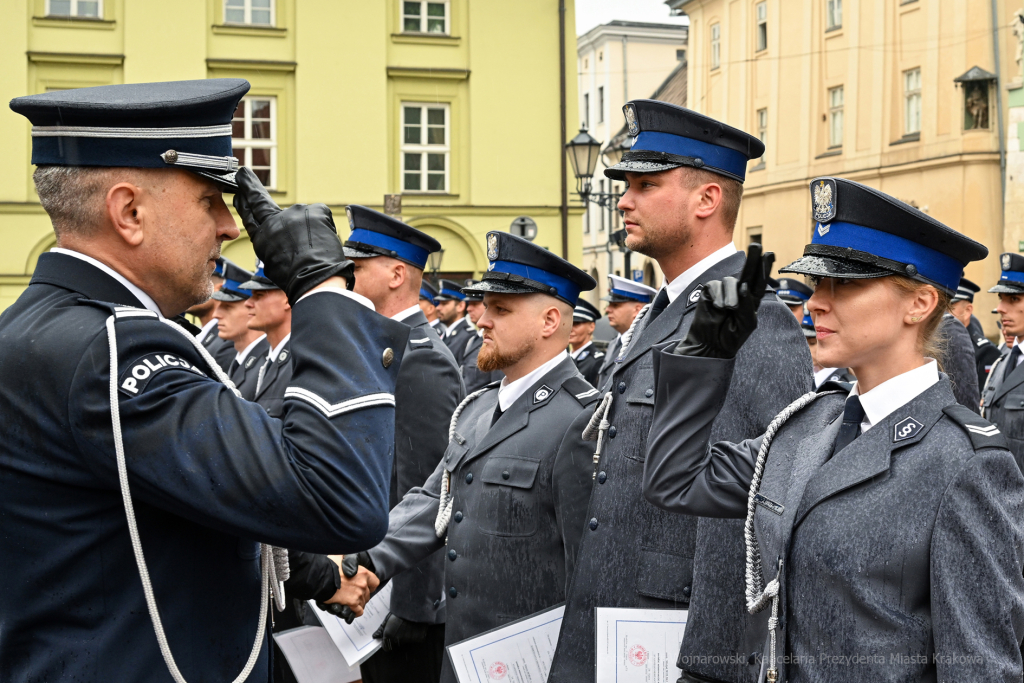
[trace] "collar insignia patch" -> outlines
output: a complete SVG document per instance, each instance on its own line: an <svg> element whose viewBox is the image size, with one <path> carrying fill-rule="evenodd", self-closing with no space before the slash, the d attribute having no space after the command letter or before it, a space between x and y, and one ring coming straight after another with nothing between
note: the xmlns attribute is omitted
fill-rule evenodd
<svg viewBox="0 0 1024 683"><path fill-rule="evenodd" d="M699 285L691 292L687 299L688 303L692 304L696 303L699 299L702 293L704 287L703 285Z"/></svg>
<svg viewBox="0 0 1024 683"><path fill-rule="evenodd" d="M249 369L255 364L256 360L255 356L250 356L250 357L246 359L244 367L246 368L244 369Z"/></svg>
<svg viewBox="0 0 1024 683"><path fill-rule="evenodd" d="M279 353L278 357L278 361L283 363L283 362L287 360L289 353L287 350L283 350Z"/></svg>
<svg viewBox="0 0 1024 683"><path fill-rule="evenodd" d="M553 392L551 388L546 385L543 385L535 392L533 400L534 404L540 403L544 401L550 397Z"/></svg>
<svg viewBox="0 0 1024 683"><path fill-rule="evenodd" d="M924 427L922 423L911 417L907 417L900 421L894 425L894 433L893 442L897 443L911 438L918 434Z"/></svg>

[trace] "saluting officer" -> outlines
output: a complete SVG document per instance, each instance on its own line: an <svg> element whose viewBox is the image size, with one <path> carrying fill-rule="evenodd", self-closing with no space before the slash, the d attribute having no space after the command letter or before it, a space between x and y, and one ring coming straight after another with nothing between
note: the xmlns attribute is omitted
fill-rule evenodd
<svg viewBox="0 0 1024 683"><path fill-rule="evenodd" d="M977 371L979 388L983 390L992 366L1001 354L999 348L985 337L980 321L973 315L973 307L974 295L981 290L978 285L965 278L961 278L957 291L952 300L950 307L951 314L965 326L972 341Z"/></svg>
<svg viewBox="0 0 1024 683"><path fill-rule="evenodd" d="M422 558L443 549L447 606L446 644L455 643L564 601L581 533L585 533L587 499L594 480L593 445L581 438L599 393L582 378L566 352L573 309L580 292L595 288L596 282L581 270L531 242L506 233L489 232L487 254L492 267L471 290L484 292L486 311L478 323L485 334L479 362L484 369L503 369L506 378L466 397L453 416L449 428L451 438L444 456L422 487L411 490L392 512L388 535L382 543L359 557L383 581L395 579ZM449 659L445 658L442 682L457 681Z"/></svg>
<svg viewBox="0 0 1024 683"><path fill-rule="evenodd" d="M215 359L222 369L227 370L235 354L234 345L227 340L220 338L218 331L218 319L215 314L219 302L211 296L207 301L190 308L187 313L196 316L201 324L200 331L194 336ZM214 294L220 289L224 282L224 264L226 259L221 257L216 260L216 265L211 278Z"/></svg>
<svg viewBox="0 0 1024 683"><path fill-rule="evenodd" d="M355 262L356 291L372 301L378 312L412 328L398 377L395 398L395 457L389 502L394 508L405 493L426 481L442 457L448 444L448 423L466 393L459 369L450 351L429 324L418 303L424 269L430 254L441 249L439 241L391 216L354 204L346 209L351 232L344 246L346 256ZM366 683L387 683L394 680L437 682L441 669L446 615L441 602L444 557L438 551L395 580L392 591L387 637L385 647L360 666Z"/></svg>
<svg viewBox="0 0 1024 683"><path fill-rule="evenodd" d="M463 353L464 358L461 369L467 393L471 393L493 382L502 380L504 376L499 369L487 372L480 369L478 365L478 358L482 345L483 330L475 327L485 309L482 292L470 289L463 289L466 300L466 314L474 328L474 334L470 336ZM476 280L467 279L465 284L466 288L471 288L480 282Z"/></svg>
<svg viewBox="0 0 1024 683"><path fill-rule="evenodd" d="M982 415L999 426L1009 443L1009 448L1020 466L1024 470L1024 369L1020 365L1022 354L1020 344L1024 339L1024 255L1013 253L1002 253L1001 258L1002 270L999 282L987 291L999 295L998 312L1004 335L1013 341L1012 349L1006 353L993 364L982 398Z"/></svg>
<svg viewBox="0 0 1024 683"><path fill-rule="evenodd" d="M645 463L645 497L660 506L681 513L746 519L746 603L752 611L772 615L765 632L761 680L801 682L862 681L913 683L924 681L1021 681L1021 643L1024 631L1024 479L998 428L957 403L949 382L931 356L937 329L966 262L984 259L988 249L889 195L841 178L817 178L812 183L814 233L802 257L782 270L812 277L818 282L808 305L817 326L820 360L827 365L852 365L858 380L852 389L807 394L781 412L767 432L752 439L714 441L712 423L726 396L738 349L762 317L756 302L758 264L753 259L740 282L728 279L706 287L687 338L659 353L655 413Z"/></svg>
<svg viewBox="0 0 1024 683"><path fill-rule="evenodd" d="M700 519L659 510L642 498L643 457L654 406L654 377L651 362L654 345L685 336L704 283L739 273L745 260L732 241L748 159L761 157L765 146L752 136L688 109L650 99L628 102L623 109L634 146L606 174L629 185L617 204L623 215L628 248L657 259L668 283L624 335L619 357L605 386L610 406L604 405L610 427L604 435L599 469L590 504L589 525L582 542L549 679L561 683L593 683L595 654L595 606L690 610L681 651L684 670L710 679L746 683L755 675L746 659L764 637L754 627L733 587L743 584L742 525L735 521ZM811 388L811 359L797 320L773 294L761 306L758 339L741 354L737 380L715 432L741 439L763 433L774 414Z"/></svg>
<svg viewBox="0 0 1024 683"><path fill-rule="evenodd" d="M622 336L629 329L637 315L644 306L651 303L657 294L657 290L644 284L614 275L608 275L609 294L601 300L608 302L605 312L610 326L619 334L609 345L599 372L597 387L601 389L621 351Z"/></svg>
<svg viewBox="0 0 1024 683"><path fill-rule="evenodd" d="M181 82L119 85L52 92L14 99L10 107L32 120L36 191L54 226L60 250L41 256L28 288L0 318L0 419L7 426L0 447L0 559L7 589L0 591L0 680L168 681L168 666L187 680L267 680L267 590L273 566L269 544L327 553L352 553L376 544L386 531L395 381L408 333L346 289L352 275L327 207L320 204L279 209L249 169L233 169L231 116L250 84L238 78ZM270 278L283 284L293 309L294 369L280 421L238 396L202 345L169 318L210 297L212 272L222 243L239 235L221 191L236 191L235 204Z"/></svg>
<svg viewBox="0 0 1024 683"><path fill-rule="evenodd" d="M773 284L777 283L776 294L780 300L788 306L797 320L802 322L805 314L805 305L814 291L803 282L795 278L782 277L777 280Z"/></svg>
<svg viewBox="0 0 1024 683"><path fill-rule="evenodd" d="M263 262L257 260L255 273L251 279L241 284L239 288L251 292L251 297L244 303L249 311L248 328L264 333L268 344L268 352L260 362L253 400L263 406L272 417L280 417L283 413L283 407L286 390L290 383L293 369L290 348L292 311L286 293L265 275Z"/></svg>
<svg viewBox="0 0 1024 683"><path fill-rule="evenodd" d="M580 299L574 310L570 340L571 356L584 378L592 385L596 385L600 369L604 362L605 352L598 350L593 344L592 340L596 322L601 316L600 312L595 306L584 299Z"/></svg>
<svg viewBox="0 0 1024 683"><path fill-rule="evenodd" d="M466 316L466 297L462 290L463 284L450 279L441 279L439 283L440 289L435 298L437 302L437 311L440 319L446 326L443 341L452 352L457 364L461 367L464 359L463 355L470 336L473 332L472 328Z"/></svg>
<svg viewBox="0 0 1024 683"><path fill-rule="evenodd" d="M418 302L420 307L431 326L442 339L447 328L439 319L436 307L438 290L429 280L423 278Z"/></svg>
<svg viewBox="0 0 1024 683"><path fill-rule="evenodd" d="M253 401L260 369L270 347L265 334L248 326L249 310L244 303L252 296L249 290L241 289L241 284L252 279L253 273L227 261L225 267L226 279L220 290L213 294L212 298L218 301L218 333L220 337L231 342L235 352L225 371L243 397Z"/></svg>

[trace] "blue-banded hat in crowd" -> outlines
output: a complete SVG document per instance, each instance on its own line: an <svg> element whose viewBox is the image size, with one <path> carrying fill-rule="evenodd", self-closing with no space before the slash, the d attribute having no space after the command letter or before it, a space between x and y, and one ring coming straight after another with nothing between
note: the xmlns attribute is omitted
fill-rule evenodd
<svg viewBox="0 0 1024 683"><path fill-rule="evenodd" d="M466 301L483 301L483 293L474 289L467 289L479 284L480 281L473 279L467 279L463 285L462 292Z"/></svg>
<svg viewBox="0 0 1024 683"><path fill-rule="evenodd" d="M251 278L239 286L239 289L252 291L253 290L272 290L280 288L267 277L264 272L264 264L258 257L256 260L256 268L255 272Z"/></svg>
<svg viewBox="0 0 1024 683"><path fill-rule="evenodd" d="M813 180L810 186L814 227L811 244L806 245L802 257L779 271L783 273L796 273L818 278L862 279L901 275L937 286L951 295L956 292L967 262L982 260L989 252L985 246L948 227L917 209L877 190L846 179L824 177Z"/></svg>
<svg viewBox="0 0 1024 683"><path fill-rule="evenodd" d="M579 299L575 305L573 317L573 323L583 323L587 322L594 323L603 316L598 308L584 299Z"/></svg>
<svg viewBox="0 0 1024 683"><path fill-rule="evenodd" d="M781 300L786 304L792 306L801 305L807 302L813 294L813 290L804 283L794 278L779 278L777 281L776 293Z"/></svg>
<svg viewBox="0 0 1024 683"><path fill-rule="evenodd" d="M1003 253L1000 258L1001 272L999 282L987 291L991 293L1019 294L1024 293L1024 255L1013 253Z"/></svg>
<svg viewBox="0 0 1024 683"><path fill-rule="evenodd" d="M186 169L214 181L223 191L236 191L235 174L239 166L232 149L232 120L239 101L249 90L250 84L244 79L206 79L201 80L113 85L63 90L15 98L10 103L11 109L29 119L32 124L32 164L39 165Z"/></svg>
<svg viewBox="0 0 1024 683"><path fill-rule="evenodd" d="M652 302L657 294L657 290L642 283L637 282L615 275L608 275L609 294L600 300L612 303L623 303L627 302L648 304Z"/></svg>
<svg viewBox="0 0 1024 683"><path fill-rule="evenodd" d="M805 314L802 319L800 327L803 333L806 338L812 338L816 337L815 327L812 319L809 314Z"/></svg>
<svg viewBox="0 0 1024 683"><path fill-rule="evenodd" d="M466 294L462 291L465 286L465 283L447 279L440 279L439 284L440 288L435 298L438 302L451 300L462 301L466 301Z"/></svg>
<svg viewBox="0 0 1024 683"><path fill-rule="evenodd" d="M212 298L219 301L230 302L243 301L251 297L251 292L242 288L242 284L252 280L253 273L242 268L225 258L224 263L224 282L221 288L213 294Z"/></svg>
<svg viewBox="0 0 1024 683"><path fill-rule="evenodd" d="M974 303L974 295L980 291L980 286L965 278L961 278L961 279L956 292L951 301L966 301Z"/></svg>
<svg viewBox="0 0 1024 683"><path fill-rule="evenodd" d="M489 262L488 271L483 274L481 282L468 289L482 292L519 294L542 293L558 298L575 308L581 291L590 291L597 286L596 281L588 274L544 248L525 239L504 232L492 231L487 234L487 255Z"/></svg>
<svg viewBox="0 0 1024 683"><path fill-rule="evenodd" d="M218 257L215 262L215 267L211 275L222 279L224 278L224 265L225 261L224 257Z"/></svg>
<svg viewBox="0 0 1024 683"><path fill-rule="evenodd" d="M349 205L346 210L351 232L344 244L345 256L349 258L370 258L380 256L386 256L400 260L422 270L426 268L429 254L441 250L441 245L437 240L393 217L359 205Z"/></svg>
<svg viewBox="0 0 1024 683"><path fill-rule="evenodd" d="M624 153L619 163L605 170L605 176L623 181L626 172L653 173L684 166L710 171L742 183L745 178L747 161L763 156L765 146L759 139L742 131L683 107L659 101L642 99L628 102L623 107L628 133L633 139L631 148Z"/></svg>
<svg viewBox="0 0 1024 683"><path fill-rule="evenodd" d="M428 301L432 306L437 304L436 298L438 291L436 287L426 279L422 279L419 297L419 299Z"/></svg>

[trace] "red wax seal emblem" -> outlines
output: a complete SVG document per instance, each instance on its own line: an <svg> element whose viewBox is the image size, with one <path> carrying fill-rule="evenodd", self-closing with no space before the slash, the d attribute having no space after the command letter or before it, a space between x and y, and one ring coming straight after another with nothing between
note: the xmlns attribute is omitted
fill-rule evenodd
<svg viewBox="0 0 1024 683"><path fill-rule="evenodd" d="M646 662L648 658L648 651L641 645L638 644L631 647L628 654L629 660L632 665L638 667L643 666Z"/></svg>
<svg viewBox="0 0 1024 683"><path fill-rule="evenodd" d="M488 677L493 680L497 680L504 679L507 674L507 666L501 662L494 662L489 668Z"/></svg>

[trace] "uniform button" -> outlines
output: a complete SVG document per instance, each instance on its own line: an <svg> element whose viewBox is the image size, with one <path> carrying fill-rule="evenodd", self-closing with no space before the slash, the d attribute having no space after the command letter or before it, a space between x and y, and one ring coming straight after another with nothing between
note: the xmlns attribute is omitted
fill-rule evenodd
<svg viewBox="0 0 1024 683"><path fill-rule="evenodd" d="M626 386L625 382L620 382L618 385L618 390L620 394L624 393L626 389Z"/></svg>
<svg viewBox="0 0 1024 683"><path fill-rule="evenodd" d="M608 431L608 434L610 438L615 438L616 434L617 434L617 430L615 426L611 426Z"/></svg>
<svg viewBox="0 0 1024 683"><path fill-rule="evenodd" d="M684 586L682 591L684 596L688 598L691 596L692 589L690 585L686 585L688 586Z"/></svg>
<svg viewBox="0 0 1024 683"><path fill-rule="evenodd" d="M504 480L508 480L510 478L510 474L508 470L504 471L503 471L501 476Z"/></svg>
<svg viewBox="0 0 1024 683"><path fill-rule="evenodd" d="M448 557L450 561L454 561L457 557L457 553L454 549L450 549L448 552Z"/></svg>
<svg viewBox="0 0 1024 683"><path fill-rule="evenodd" d="M607 480L607 476L606 472L602 471L598 475L597 479L600 484L604 484Z"/></svg>
<svg viewBox="0 0 1024 683"><path fill-rule="evenodd" d="M453 586L449 588L449 596L453 599L457 597L458 593L457 589Z"/></svg>
<svg viewBox="0 0 1024 683"><path fill-rule="evenodd" d="M469 484L473 481L473 475L471 472L466 474L465 481L468 485Z"/></svg>
<svg viewBox="0 0 1024 683"><path fill-rule="evenodd" d="M655 390L651 389L647 389L645 392L645 396L649 398L653 396Z"/></svg>
<svg viewBox="0 0 1024 683"><path fill-rule="evenodd" d="M438 608L440 604L440 600L436 600L433 602L433 606L436 610Z"/></svg>
<svg viewBox="0 0 1024 683"><path fill-rule="evenodd" d="M457 511L454 515L454 518L457 523L460 523L463 519L463 514L461 511Z"/></svg>
<svg viewBox="0 0 1024 683"><path fill-rule="evenodd" d="M593 531L597 529L598 527L598 521L596 518L592 518L589 523L589 528Z"/></svg>

